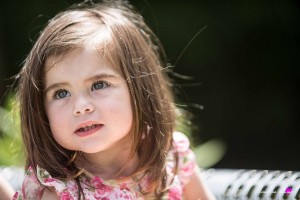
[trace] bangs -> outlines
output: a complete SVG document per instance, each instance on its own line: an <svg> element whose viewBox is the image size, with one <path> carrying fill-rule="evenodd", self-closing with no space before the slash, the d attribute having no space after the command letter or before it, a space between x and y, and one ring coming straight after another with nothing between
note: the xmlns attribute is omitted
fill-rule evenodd
<svg viewBox="0 0 300 200"><path fill-rule="evenodd" d="M66 25L59 30L54 33L48 43L47 47L45 49L44 56L46 63L45 69L48 70L63 59L66 56L74 52L83 48L93 49L97 50L100 57L103 61L109 64L117 71L120 72L117 51L119 45L117 41L113 39L112 34L111 28L105 24L100 19L96 17L86 16L86 20L75 21L77 15L78 18L82 13L78 11L72 15L71 15L74 19L70 19L70 23ZM69 14L66 20L70 17Z"/></svg>

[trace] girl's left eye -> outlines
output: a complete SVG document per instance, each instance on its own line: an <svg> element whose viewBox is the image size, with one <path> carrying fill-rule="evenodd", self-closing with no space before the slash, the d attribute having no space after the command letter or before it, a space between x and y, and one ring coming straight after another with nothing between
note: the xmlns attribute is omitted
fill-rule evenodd
<svg viewBox="0 0 300 200"><path fill-rule="evenodd" d="M93 90L98 90L106 88L108 86L109 86L107 82L102 81L98 81L94 83L93 82L92 89Z"/></svg>
<svg viewBox="0 0 300 200"><path fill-rule="evenodd" d="M70 94L67 90L61 89L57 91L56 91L54 95L54 99L62 99L67 97L71 95Z"/></svg>

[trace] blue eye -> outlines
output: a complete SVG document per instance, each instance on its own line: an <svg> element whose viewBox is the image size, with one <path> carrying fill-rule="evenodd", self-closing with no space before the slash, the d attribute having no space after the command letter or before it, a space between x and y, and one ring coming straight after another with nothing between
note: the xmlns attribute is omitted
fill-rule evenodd
<svg viewBox="0 0 300 200"><path fill-rule="evenodd" d="M54 94L54 98L56 99L60 99L64 98L71 95L70 94L67 90L59 90Z"/></svg>
<svg viewBox="0 0 300 200"><path fill-rule="evenodd" d="M93 90L98 90L106 88L108 85L109 84L103 81L98 81L94 83L93 82L92 89Z"/></svg>

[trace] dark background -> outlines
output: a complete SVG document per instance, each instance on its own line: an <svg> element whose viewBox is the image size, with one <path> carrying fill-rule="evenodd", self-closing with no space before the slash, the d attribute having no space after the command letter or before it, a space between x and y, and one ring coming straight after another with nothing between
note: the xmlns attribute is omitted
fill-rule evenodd
<svg viewBox="0 0 300 200"><path fill-rule="evenodd" d="M193 80L177 80L181 85L181 94L179 98L189 106L188 110L195 114L193 121L199 128L193 133L196 142L200 144L214 138L219 138L227 144L227 151L222 160L213 167L218 168L228 168L300 170L299 144L300 140L299 105L299 92L297 88L299 84L300 23L299 0L239 0L235 1L215 0L184 1L180 0L136 0L130 2L142 13L146 21L162 41L170 61L175 66L174 71L181 74L193 77ZM77 1L65 0L29 0L23 1L1 0L0 7L0 96L4 104L4 95L7 90L7 86L13 82L9 78L17 73L32 45L31 39L34 39L41 28L54 14ZM196 34L196 33L204 28L191 43L184 52L185 48Z"/></svg>

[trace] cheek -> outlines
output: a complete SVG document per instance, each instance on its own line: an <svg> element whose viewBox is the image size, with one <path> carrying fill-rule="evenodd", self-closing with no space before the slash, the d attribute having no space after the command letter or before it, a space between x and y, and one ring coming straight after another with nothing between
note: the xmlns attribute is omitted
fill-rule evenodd
<svg viewBox="0 0 300 200"><path fill-rule="evenodd" d="M56 123L56 120L59 115L57 117L57 111L50 106L50 107L48 106L46 110L46 112L49 122L51 128L52 126L52 125Z"/></svg>
<svg viewBox="0 0 300 200"><path fill-rule="evenodd" d="M106 104L105 109L103 114L106 115L110 116L111 119L115 121L119 121L120 120L124 121L128 121L132 120L132 112L131 105L125 104L121 101L113 101L115 102L110 101L110 102Z"/></svg>
<svg viewBox="0 0 300 200"><path fill-rule="evenodd" d="M129 96L123 94L118 98L114 98L114 100L110 100L106 102L105 106L101 107L105 109L111 121L114 121L114 123L131 126L133 118L133 113Z"/></svg>
<svg viewBox="0 0 300 200"><path fill-rule="evenodd" d="M67 124L66 121L67 117L65 116L65 112L61 109L57 109L57 108L53 106L54 107L48 107L48 109L46 111L49 122L49 124L53 135L54 134L59 130L64 130L65 127L63 127Z"/></svg>
<svg viewBox="0 0 300 200"><path fill-rule="evenodd" d="M72 145L70 145L69 136L70 135L65 133L71 132L70 126L69 128L67 124L68 124L66 116L61 112L57 112L55 113L53 112L49 112L48 117L50 128L52 135L57 143L61 146L68 149L72 149Z"/></svg>
<svg viewBox="0 0 300 200"><path fill-rule="evenodd" d="M115 106L112 107L116 110L111 111L113 112L118 112L124 115L131 116L132 116L132 108L129 96L127 95L129 94L124 94L123 98L120 97L119 100L118 99L115 103Z"/></svg>

